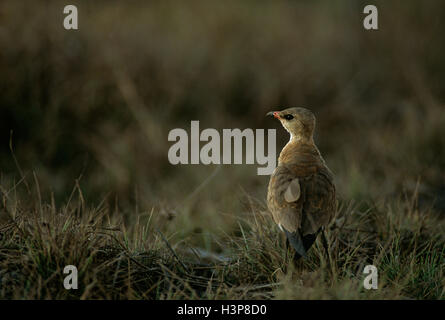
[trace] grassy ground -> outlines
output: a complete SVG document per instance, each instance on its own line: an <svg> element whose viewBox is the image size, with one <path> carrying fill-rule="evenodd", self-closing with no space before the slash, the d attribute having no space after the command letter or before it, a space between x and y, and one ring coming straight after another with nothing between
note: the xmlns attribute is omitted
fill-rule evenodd
<svg viewBox="0 0 445 320"><path fill-rule="evenodd" d="M426 210L418 210L417 193L377 204L346 202L340 202L337 216L326 232L329 245L329 257L318 239L307 260L293 264L291 251L286 252L284 240L261 202L248 197L249 210L237 217L238 229L230 234L220 233L203 235L211 250L195 247L187 236L174 241L175 235L168 227L170 217L161 217L153 212L137 212L137 223L129 225L119 221L120 212L101 206L92 209L84 200L80 188L75 188L67 204L57 208L53 202L15 199L16 186L9 189L2 188L3 208L10 219L0 227L0 297L11 299L184 299L353 299L443 299L445 295L445 222ZM74 264L79 270L79 290L65 290L63 286L63 267ZM378 290L366 290L363 286L363 269L368 263L378 267Z"/></svg>
<svg viewBox="0 0 445 320"><path fill-rule="evenodd" d="M311 1L307 2L197 1L190 5L167 0L162 3L103 1L73 3L79 6L79 30L70 32L62 28L64 2L33 2L6 0L0 2L0 274L0 298L47 298L172 299L272 298L295 299L444 299L445 235L445 129L444 53L445 6L443 2L374 1L379 9L379 31L369 32L362 28L364 2ZM266 210L265 200L268 177L256 175L256 165L210 166L172 166L168 161L168 132L176 127L189 130L190 120L200 120L200 128L276 128L278 150L289 140L279 123L263 116L278 106L304 106L314 111L317 117L316 142L335 177L339 201L338 215L326 232L329 244L329 257L318 239L307 260L292 266L282 236ZM63 289L63 268L71 263L79 268L79 290ZM363 268L370 263L379 269L379 290L363 289Z"/></svg>

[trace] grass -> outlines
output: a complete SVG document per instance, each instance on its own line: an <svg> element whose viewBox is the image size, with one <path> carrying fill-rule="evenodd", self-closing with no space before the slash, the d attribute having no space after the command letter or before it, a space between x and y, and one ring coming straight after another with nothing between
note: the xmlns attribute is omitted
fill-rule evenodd
<svg viewBox="0 0 445 320"><path fill-rule="evenodd" d="M23 182L8 188L2 186L2 208L8 217L0 226L0 295L1 299L444 299L445 245L445 223L437 217L416 207L416 195L378 204L359 204L340 202L337 215L326 231L329 247L329 257L325 254L319 238L309 253L308 259L294 264L291 251L286 252L283 235L279 231L261 202L249 197L250 209L236 218L238 227L231 233L219 232L208 237L213 247L224 248L218 252L211 252L202 247L193 246L187 237L174 241L174 233L168 231L168 221L156 211L138 213L138 222L130 225L121 221L120 214L105 206L90 207L85 202L80 188L75 187L68 202L59 208L53 202L35 201L39 187L36 179L29 198L17 198L16 190L25 186ZM63 270L66 265L74 265L78 268L79 290L66 290L63 286ZM378 290L366 290L363 286L363 269L368 263L378 267Z"/></svg>

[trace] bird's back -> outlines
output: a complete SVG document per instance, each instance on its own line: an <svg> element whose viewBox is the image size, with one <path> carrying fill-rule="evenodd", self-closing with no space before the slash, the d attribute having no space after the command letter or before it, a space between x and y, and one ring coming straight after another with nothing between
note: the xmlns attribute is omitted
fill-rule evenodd
<svg viewBox="0 0 445 320"><path fill-rule="evenodd" d="M280 155L278 165L270 179L267 198L269 210L270 210L276 223L283 229L290 233L299 232L302 237L306 235L316 234L321 227L326 226L335 214L336 206L335 186L333 180L333 176L320 154L316 146L312 143L301 144L289 142L283 149ZM288 202L285 198L285 194L291 183L295 183L297 180L299 187L299 195L296 201Z"/></svg>

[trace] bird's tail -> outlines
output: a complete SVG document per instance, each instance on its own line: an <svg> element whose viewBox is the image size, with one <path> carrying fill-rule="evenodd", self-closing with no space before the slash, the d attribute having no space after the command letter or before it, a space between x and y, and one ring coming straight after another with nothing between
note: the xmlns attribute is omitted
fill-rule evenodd
<svg viewBox="0 0 445 320"><path fill-rule="evenodd" d="M319 232L320 232L321 228L315 233L313 234L308 234L302 237L301 236L298 230L292 233L287 231L288 230L284 230L288 240L291 245L295 250L296 252L294 258L296 260L300 259L302 257L307 258L307 252L311 246L312 246L316 239Z"/></svg>

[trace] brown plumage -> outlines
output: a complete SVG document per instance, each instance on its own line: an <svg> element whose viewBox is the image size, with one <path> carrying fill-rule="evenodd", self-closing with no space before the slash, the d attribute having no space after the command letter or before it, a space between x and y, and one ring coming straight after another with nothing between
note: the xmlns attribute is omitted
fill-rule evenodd
<svg viewBox="0 0 445 320"><path fill-rule="evenodd" d="M336 208L336 200L335 187L332 174L321 155L313 140L313 134L315 127L315 117L311 111L300 107L267 113L279 119L283 126L290 134L291 138L281 152L278 161L278 165L271 176L269 184L267 197L268 207L272 214L274 220L285 233L289 242L296 251L296 258L306 256L306 252L314 242L320 230L328 224L335 214Z"/></svg>

